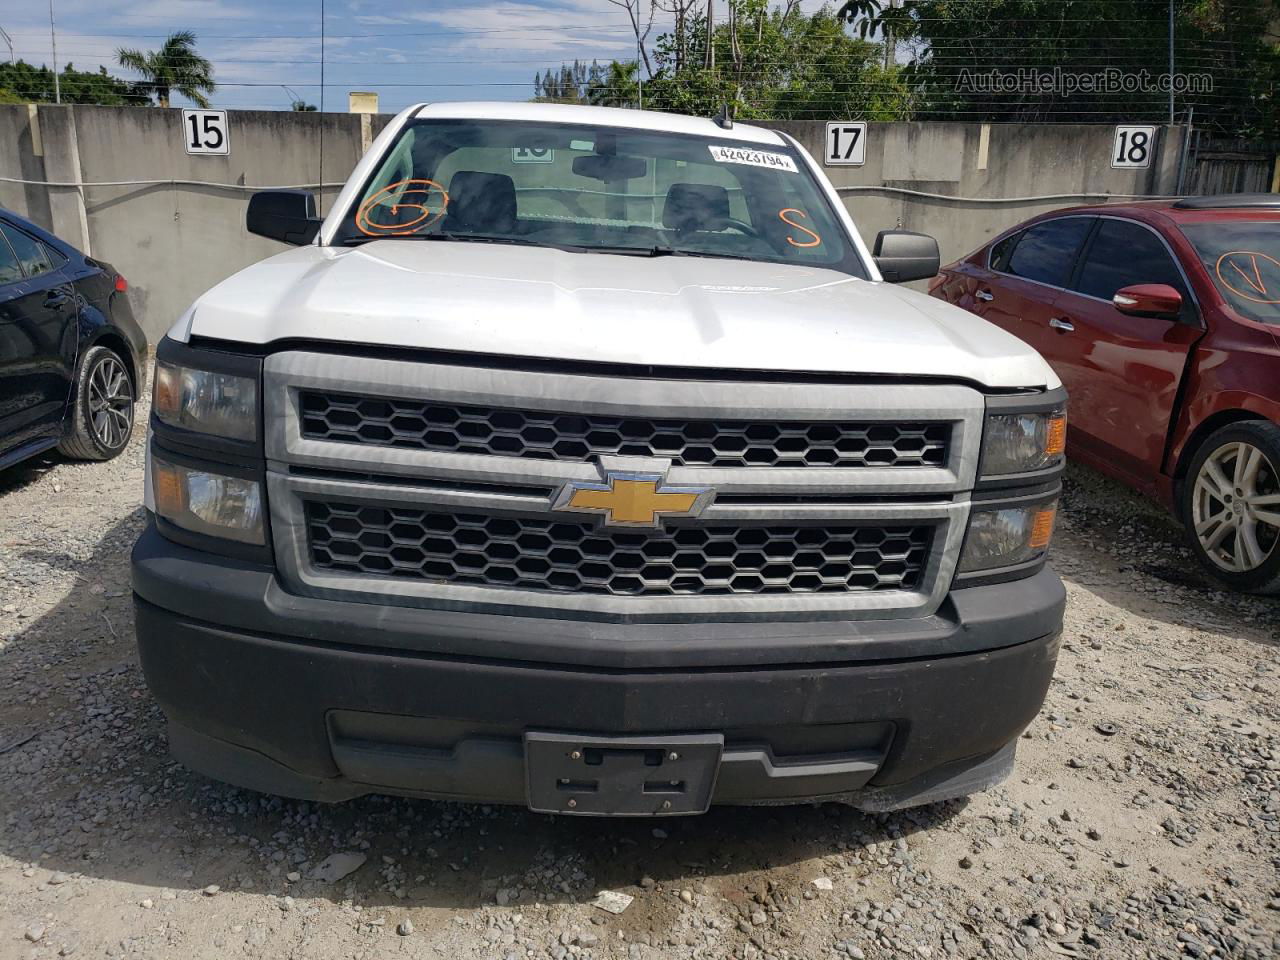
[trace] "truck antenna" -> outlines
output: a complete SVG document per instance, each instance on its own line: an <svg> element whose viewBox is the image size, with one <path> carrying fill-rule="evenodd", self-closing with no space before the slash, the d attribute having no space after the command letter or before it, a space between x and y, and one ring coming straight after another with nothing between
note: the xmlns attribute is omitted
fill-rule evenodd
<svg viewBox="0 0 1280 960"><path fill-rule="evenodd" d="M714 122L722 129L729 130L733 128L733 120L730 111L729 104L726 102L722 104L719 114L714 118Z"/></svg>

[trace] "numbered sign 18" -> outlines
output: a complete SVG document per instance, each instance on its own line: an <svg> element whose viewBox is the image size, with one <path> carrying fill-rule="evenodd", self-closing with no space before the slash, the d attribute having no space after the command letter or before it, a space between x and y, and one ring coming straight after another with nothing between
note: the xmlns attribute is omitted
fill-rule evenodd
<svg viewBox="0 0 1280 960"><path fill-rule="evenodd" d="M1156 127L1149 125L1118 125L1115 130L1111 159L1111 167L1133 169L1149 167L1154 150L1156 133Z"/></svg>
<svg viewBox="0 0 1280 960"><path fill-rule="evenodd" d="M860 165L864 164L867 127L867 122L827 122L826 127L826 146L824 161L826 165Z"/></svg>
<svg viewBox="0 0 1280 960"><path fill-rule="evenodd" d="M185 146L187 154L229 155L229 131L226 110L184 110L182 112L182 126Z"/></svg>

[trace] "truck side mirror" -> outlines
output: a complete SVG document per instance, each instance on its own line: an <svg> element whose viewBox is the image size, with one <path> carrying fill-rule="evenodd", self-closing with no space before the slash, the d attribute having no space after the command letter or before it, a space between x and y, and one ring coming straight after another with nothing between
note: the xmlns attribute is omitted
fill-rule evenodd
<svg viewBox="0 0 1280 960"><path fill-rule="evenodd" d="M1178 290L1168 284L1136 284L1122 288L1113 295L1112 303L1119 312L1133 316L1175 320L1180 317L1183 301L1182 296Z"/></svg>
<svg viewBox="0 0 1280 960"><path fill-rule="evenodd" d="M874 244L873 258L884 280L891 283L899 283L935 277L940 270L940 256L937 242L933 237L915 232L898 230L885 230L878 233Z"/></svg>
<svg viewBox="0 0 1280 960"><path fill-rule="evenodd" d="M314 238L322 221L318 216L315 197L309 190L271 190L257 192L251 195L246 214L246 228L250 233L295 245L309 244Z"/></svg>

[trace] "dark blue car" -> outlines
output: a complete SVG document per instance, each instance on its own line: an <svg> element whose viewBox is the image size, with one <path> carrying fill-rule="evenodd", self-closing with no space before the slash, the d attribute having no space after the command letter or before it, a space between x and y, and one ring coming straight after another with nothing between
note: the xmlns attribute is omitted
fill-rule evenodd
<svg viewBox="0 0 1280 960"><path fill-rule="evenodd" d="M135 400L145 379L146 340L128 305L126 279L108 264L89 257L10 211L0 209L0 469L56 446L63 455L79 459L106 460L118 455L127 445L133 429Z"/></svg>

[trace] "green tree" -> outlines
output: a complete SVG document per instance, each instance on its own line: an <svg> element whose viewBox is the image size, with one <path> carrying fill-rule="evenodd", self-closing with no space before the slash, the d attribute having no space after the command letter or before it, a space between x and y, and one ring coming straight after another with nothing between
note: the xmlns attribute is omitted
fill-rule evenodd
<svg viewBox="0 0 1280 960"><path fill-rule="evenodd" d="M779 8L765 0L733 0L709 32L705 11L685 18L681 30L658 38L656 60L660 67L653 79L645 84L645 106L711 116L726 102L741 119L823 119L855 117L877 120L899 119L911 110L911 96L894 67L884 68L881 45L851 35L828 6L807 15L793 2Z"/></svg>
<svg viewBox="0 0 1280 960"><path fill-rule="evenodd" d="M69 62L57 76L61 102L70 104L124 105L146 103L146 97L134 84L109 75L104 66L93 72L76 70ZM46 66L36 66L20 60L15 63L0 63L0 102L13 102L54 103L55 99L54 72Z"/></svg>
<svg viewBox="0 0 1280 960"><path fill-rule="evenodd" d="M1166 118L1169 93L1160 89L1107 89L1105 85L1073 89L1040 89L1012 78L1037 74L1081 78L1111 74L1119 81L1146 73L1155 80L1168 70L1168 3L1164 0L906 0L897 8L881 0L851 0L840 7L839 16L857 23L863 37L888 34L901 41L910 60L905 77L919 92L917 116L922 119L975 119L1009 122L1061 121L1100 122ZM1280 48L1266 40L1269 23L1280 21L1280 0L1175 0L1175 69L1192 88L1175 92L1175 109L1182 115L1193 106L1196 124L1232 136L1280 137Z"/></svg>
<svg viewBox="0 0 1280 960"><path fill-rule="evenodd" d="M597 76L589 82L585 91L585 100L593 106L634 107L639 103L640 89L638 81L639 65L637 61L613 61L603 70L597 72Z"/></svg>
<svg viewBox="0 0 1280 960"><path fill-rule="evenodd" d="M850 34L829 6L807 15L792 1L780 7L766 0L726 0L722 15L709 29L705 7L697 10L686 0L678 0L674 28L658 37L651 56L645 55L654 71L643 82L643 105L647 108L706 116L714 115L726 102L740 119L819 119L859 117L875 120L898 119L910 112L914 97L896 66L884 67L881 45ZM614 61L583 85L569 84L570 99L560 78L548 71L535 83L536 98L619 106L634 106L639 100L640 66L634 61Z"/></svg>
<svg viewBox="0 0 1280 960"><path fill-rule="evenodd" d="M579 104L588 102L588 89L600 83L603 73L600 63L593 61L589 67L584 61L575 60L571 65L563 63L557 72L549 68L544 73L535 75L535 101L540 102Z"/></svg>
<svg viewBox="0 0 1280 960"><path fill-rule="evenodd" d="M159 50L145 53L134 49L118 49L116 55L119 65L142 75L140 86L150 94L161 108L170 106L171 91L175 91L201 107L206 107L210 104L206 96L216 89L211 62L197 53L195 49L196 35L190 31L181 31L170 34Z"/></svg>

